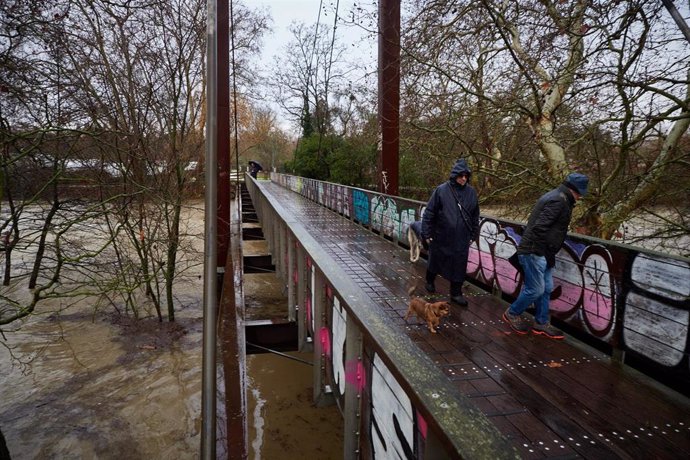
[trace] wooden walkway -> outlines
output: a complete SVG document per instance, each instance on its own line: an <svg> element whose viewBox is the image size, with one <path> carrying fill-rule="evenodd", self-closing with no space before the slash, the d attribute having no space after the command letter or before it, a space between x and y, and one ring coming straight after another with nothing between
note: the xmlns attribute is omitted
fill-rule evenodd
<svg viewBox="0 0 690 460"><path fill-rule="evenodd" d="M464 308L453 304L451 315L443 320L437 334L433 334L413 320L403 321L408 301L408 289L414 285L417 294L429 298L447 299L448 285L442 278L437 280L437 294L431 297L423 291L426 262L409 263L408 252L351 221L274 183L261 181L260 188L278 202L289 213L296 216L329 255L339 263L344 275L352 278L380 309L381 315L386 315L419 346L458 389L485 414L525 458L690 458L690 401L638 372L612 362L609 357L568 337L560 342L537 336L514 335L500 317L508 305L496 297L471 286L465 289L470 306Z"/></svg>

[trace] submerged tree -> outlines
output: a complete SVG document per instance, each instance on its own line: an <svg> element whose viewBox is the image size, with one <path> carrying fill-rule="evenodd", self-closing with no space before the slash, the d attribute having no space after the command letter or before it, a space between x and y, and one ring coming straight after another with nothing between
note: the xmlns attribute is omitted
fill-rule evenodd
<svg viewBox="0 0 690 460"><path fill-rule="evenodd" d="M31 314L39 301L48 298L99 296L116 308L138 316L146 304L155 308L158 319L175 319L175 282L188 266L179 264L183 238L180 214L189 195L189 184L202 154L206 18L204 1L132 1L123 3L63 0L44 6L19 2L3 3L2 30L11 39L3 43L0 56L9 65L0 71L0 88L9 94L0 104L5 195L12 213L3 226L9 237L5 253L7 289L2 292L6 307L0 307L0 325ZM239 70L249 79L247 54L257 51L267 18L237 4L234 24ZM15 295L30 272L31 300ZM36 221L27 221L27 209L34 215L48 203L46 214ZM34 185L37 191L18 196L22 181ZM10 260L11 249L21 246L24 253ZM47 166L31 170L26 163L35 160ZM26 255L34 257L33 270L27 270ZM75 190L80 190L80 199L74 200Z"/></svg>

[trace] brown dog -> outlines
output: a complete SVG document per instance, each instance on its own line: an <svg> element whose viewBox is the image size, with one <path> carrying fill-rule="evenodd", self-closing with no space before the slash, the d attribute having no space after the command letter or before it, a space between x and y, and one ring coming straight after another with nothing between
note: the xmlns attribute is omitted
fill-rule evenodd
<svg viewBox="0 0 690 460"><path fill-rule="evenodd" d="M418 319L426 322L429 330L433 333L436 333L435 327L438 327L441 317L446 316L450 313L450 306L448 302L444 301L431 303L420 297L412 297L407 311L404 317L406 321L413 312L415 313Z"/></svg>

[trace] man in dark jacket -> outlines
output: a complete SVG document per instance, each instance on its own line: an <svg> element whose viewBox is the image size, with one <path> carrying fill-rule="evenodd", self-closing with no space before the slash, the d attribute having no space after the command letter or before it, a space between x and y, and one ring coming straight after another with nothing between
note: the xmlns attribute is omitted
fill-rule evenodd
<svg viewBox="0 0 690 460"><path fill-rule="evenodd" d="M559 187L548 192L539 198L531 213L517 250L518 259L524 271L523 289L513 304L503 313L503 318L516 333L525 334L531 330L535 334L555 339L564 339L563 332L550 325L549 306L550 295L553 289L552 269L555 265L555 258L565 239L575 203L586 194L589 180L587 176L579 173L571 173ZM533 302L536 310L533 324L523 313Z"/></svg>
<svg viewBox="0 0 690 460"><path fill-rule="evenodd" d="M467 306L467 301L462 294L462 285L465 279L470 243L477 238L479 229L479 205L476 191L469 183L471 176L471 170L464 159L458 159L451 171L449 180L436 188L432 194L422 217L422 236L429 246L428 268L426 274L426 289L430 292L435 292L434 280L439 274L450 282L451 289L451 301L463 306Z"/></svg>

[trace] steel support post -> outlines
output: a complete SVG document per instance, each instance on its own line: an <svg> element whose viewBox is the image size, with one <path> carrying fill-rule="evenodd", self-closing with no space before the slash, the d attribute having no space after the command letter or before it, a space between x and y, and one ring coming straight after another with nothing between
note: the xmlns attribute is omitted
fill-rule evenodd
<svg viewBox="0 0 690 460"><path fill-rule="evenodd" d="M307 336L306 329L306 284L307 280L306 273L306 255L303 248L299 248L297 255L297 309L298 337L298 350L304 351L306 346L306 340Z"/></svg>
<svg viewBox="0 0 690 460"><path fill-rule="evenodd" d="M345 373L351 373L350 378L346 378L344 410L344 448L343 459L348 460L354 460L359 458L359 450L361 423L361 411L363 383L360 373L363 365L362 356L363 351L362 334L353 319L351 314L348 313L346 325L345 358Z"/></svg>
<svg viewBox="0 0 690 460"><path fill-rule="evenodd" d="M325 343L322 341L328 333L326 321L326 310L327 306L326 289L326 281L321 271L317 269L315 274L314 293L315 293L313 309L314 313L314 336L313 345L314 351L313 355L314 359L313 372L313 398L314 404L318 407L322 407L334 404L335 401L331 389L326 387L325 383L327 359L326 351L324 347Z"/></svg>
<svg viewBox="0 0 690 460"><path fill-rule="evenodd" d="M217 98L217 4L216 0L209 0L207 6L207 84L206 103L207 107L205 161L205 208L204 275L203 306L204 310L203 329L201 423L201 459L206 460L215 459L216 455L216 309L218 304L217 281L218 250L217 233L217 138L215 134L217 129L217 108L215 103Z"/></svg>
<svg viewBox="0 0 690 460"><path fill-rule="evenodd" d="M286 274L287 278L288 318L291 321L296 321L296 310L295 285L294 274L296 254L295 243L295 238L290 234L288 234L287 245L288 243L287 267Z"/></svg>
<svg viewBox="0 0 690 460"><path fill-rule="evenodd" d="M379 192L392 195L398 195L399 150L400 50L400 0L379 0L379 20L378 53L379 70L378 89L379 150L379 167L378 188Z"/></svg>
<svg viewBox="0 0 690 460"><path fill-rule="evenodd" d="M278 250L276 268L276 274L282 282L286 280L285 273L286 273L285 266L286 240L287 226L282 222L279 227L279 239Z"/></svg>

